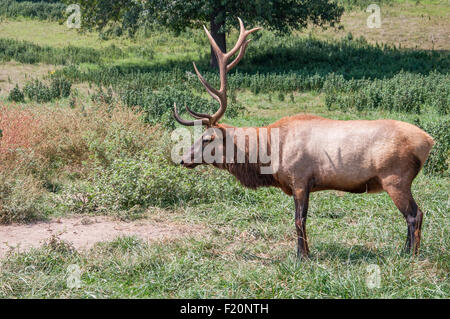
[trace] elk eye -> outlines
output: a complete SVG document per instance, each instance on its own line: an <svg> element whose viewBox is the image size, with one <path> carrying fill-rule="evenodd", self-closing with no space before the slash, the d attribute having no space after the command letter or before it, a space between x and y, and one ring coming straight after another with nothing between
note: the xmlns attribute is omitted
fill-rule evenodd
<svg viewBox="0 0 450 319"><path fill-rule="evenodd" d="M203 142L210 142L212 140L212 136L207 136L203 137Z"/></svg>

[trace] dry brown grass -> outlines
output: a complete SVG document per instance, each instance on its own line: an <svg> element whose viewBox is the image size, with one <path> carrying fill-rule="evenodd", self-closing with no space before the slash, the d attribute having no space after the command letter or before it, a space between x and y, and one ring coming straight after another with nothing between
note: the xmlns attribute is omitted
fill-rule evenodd
<svg viewBox="0 0 450 319"><path fill-rule="evenodd" d="M136 154L146 149L160 136L160 130L156 127L150 127L139 120L140 114L131 109L118 106L112 109L105 106L97 106L86 109L56 108L42 105L38 108L31 106L25 109L14 105L0 107L0 127L3 135L0 141L0 223L9 223L13 221L27 221L36 219L42 213L42 207L39 206L42 198L48 195L48 185L62 183L70 175L82 178L88 175L94 165L107 166L112 159L119 156Z"/></svg>
<svg viewBox="0 0 450 319"><path fill-rule="evenodd" d="M38 131L40 126L39 121L30 110L22 109L15 107L10 108L4 107L0 107L0 128L2 132L0 142L0 166L5 163L16 159L17 151L29 149L36 141Z"/></svg>
<svg viewBox="0 0 450 319"><path fill-rule="evenodd" d="M0 63L0 97L7 97L10 90L12 90L17 83L21 88L28 80L35 78L41 78L56 70L60 68L60 66L55 66L43 64L24 64L13 61L7 62Z"/></svg>
<svg viewBox="0 0 450 319"><path fill-rule="evenodd" d="M150 127L139 120L140 114L128 108L118 107L110 109L106 106L91 107L89 110L47 107L42 105L38 108L32 108L23 109L13 106L0 108L0 128L4 132L0 145L0 154L3 166L7 164L17 166L20 156L24 160L23 154L32 155L43 167L51 166L55 161L60 162L65 169L76 169L91 157L93 149L92 142L100 145L108 139L119 138L129 139L127 152L134 152L144 149L158 129Z"/></svg>
<svg viewBox="0 0 450 319"><path fill-rule="evenodd" d="M408 3L404 3L393 6L381 5L381 28L368 28L366 20L370 14L361 8L344 14L342 20L343 30L332 31L332 30L323 31L319 29L309 29L308 32L311 31L317 35L332 38L336 38L336 36L344 36L350 31L354 37L364 36L371 43L385 43L398 46L405 48L416 48L428 50L450 50L450 6L443 4L427 4L427 5Z"/></svg>

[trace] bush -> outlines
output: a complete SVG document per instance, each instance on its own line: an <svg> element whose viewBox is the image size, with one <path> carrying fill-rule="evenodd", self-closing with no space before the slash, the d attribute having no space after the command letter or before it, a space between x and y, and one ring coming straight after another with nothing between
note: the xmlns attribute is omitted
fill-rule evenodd
<svg viewBox="0 0 450 319"><path fill-rule="evenodd" d="M19 88L17 84L16 85L10 92L8 98L9 101L17 102L17 103L26 101L23 93Z"/></svg>
<svg viewBox="0 0 450 319"><path fill-rule="evenodd" d="M380 80L392 78L401 71L415 75L428 75L434 71L448 78L449 60L446 54L441 52L430 52L423 50L403 50L387 45L372 45L363 38L355 39L349 37L339 40L322 40L311 37L280 36L264 31L259 38L253 42L237 69L231 72L228 77L229 90L248 89L255 93L283 92L313 90L320 90L330 74L337 74L347 81L358 80ZM147 88L154 89L182 84L199 92L205 91L193 72L191 61L182 60L144 66L130 65L113 66L103 65L97 68L83 71L75 67L67 67L61 72L73 81L88 81L99 85L116 87L131 83L135 89ZM218 72L212 70L206 65L207 57L203 56L197 64L202 74L212 85L217 86L219 81ZM203 34L192 32L194 36L200 35L203 42Z"/></svg>
<svg viewBox="0 0 450 319"><path fill-rule="evenodd" d="M40 103L47 102L51 101L53 98L53 93L51 89L38 79L29 82L25 84L24 88L24 92L25 94L29 99Z"/></svg>
<svg viewBox="0 0 450 319"><path fill-rule="evenodd" d="M450 150L450 119L444 119L439 121L430 123L420 123L419 119L415 123L431 135L435 139L435 144L426 163L425 162L424 171L425 173L430 175L449 176Z"/></svg>
<svg viewBox="0 0 450 319"><path fill-rule="evenodd" d="M59 20L63 18L66 7L66 5L62 3L58 3L57 1L26 1L2 0L0 4L0 16L10 17L14 18L21 17L33 18L41 20Z"/></svg>
<svg viewBox="0 0 450 319"><path fill-rule="evenodd" d="M112 162L120 158L133 158L154 145L161 135L161 130L155 127L150 127L139 120L141 114L124 107L93 107L87 110L83 109L58 108L42 106L25 110L17 108L0 108L0 128L2 135L0 142L0 207L0 221L24 220L24 216L37 218L48 211L59 210L58 202L50 199L58 197L60 191L66 183L70 184L77 180L86 180L94 171L94 167L107 169ZM24 206L19 206L21 199ZM70 196L76 197L76 192Z"/></svg>
<svg viewBox="0 0 450 319"><path fill-rule="evenodd" d="M444 115L448 114L450 98L450 76L433 72L426 76L401 72L390 79L376 80L345 80L342 75L330 74L326 79L323 88L325 95L325 104L330 109L338 107L343 110L349 110L353 109L360 110L381 109L391 111L414 113L420 114L426 106L434 108L437 113Z"/></svg>
<svg viewBox="0 0 450 319"><path fill-rule="evenodd" d="M41 103L45 102L49 102L55 99L63 98L69 96L71 92L71 82L67 80L60 77L56 77L51 80L50 86L48 86L40 80L36 79L27 83L24 88L24 92L27 97L31 100Z"/></svg>
<svg viewBox="0 0 450 319"><path fill-rule="evenodd" d="M54 98L66 98L70 96L71 90L71 82L61 77L57 77L52 79L50 87Z"/></svg>
<svg viewBox="0 0 450 319"><path fill-rule="evenodd" d="M246 192L228 173L216 171L212 172L208 169L202 170L188 170L172 163L156 147L137 156L118 158L113 160L108 167L98 167L89 182L74 188L67 189L62 200L68 210L85 212L120 211L132 209L138 207L145 209L152 206L167 207L189 204L212 203L218 200L241 200ZM72 194L79 194L77 197Z"/></svg>
<svg viewBox="0 0 450 319"><path fill-rule="evenodd" d="M145 207L154 206L162 206L164 207L196 199L207 200L198 194L202 184L197 173L191 174L182 168L171 165L158 155L150 154L141 158L125 158L114 160L106 171L98 171L93 182L94 190L92 196L95 200L97 206L112 207L117 210L129 209L137 205Z"/></svg>
<svg viewBox="0 0 450 319"><path fill-rule="evenodd" d="M13 174L9 172L4 172L0 171L0 224L7 224L13 222L29 222L35 219L45 217L45 211L41 205L43 198L43 191L39 184L39 181L29 175Z"/></svg>

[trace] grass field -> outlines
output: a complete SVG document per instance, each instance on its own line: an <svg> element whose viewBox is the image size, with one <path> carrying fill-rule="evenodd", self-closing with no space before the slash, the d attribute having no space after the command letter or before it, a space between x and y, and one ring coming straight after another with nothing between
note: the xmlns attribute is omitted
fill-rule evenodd
<svg viewBox="0 0 450 319"><path fill-rule="evenodd" d="M450 7L447 1L398 1L381 7L384 22L381 29L365 28L367 13L354 7L343 16L344 30L319 30L311 28L282 39L266 31L251 43L247 54L237 72L230 75L230 110L222 122L238 126L266 125L284 116L305 112L336 119L366 119L391 118L418 124L432 134L438 143L425 172L420 173L412 187L414 198L425 213L420 255L414 258L402 252L406 236L406 222L387 194L350 194L334 191L311 194L307 226L312 258L299 262L296 258L296 239L293 200L277 189L246 190L226 173L207 167L199 167L193 171L177 167L170 162L170 132L174 125L169 112L174 102L187 103L199 112L216 108L192 76L192 61L196 61L212 83L217 82L217 75L207 67L209 48L202 30L189 30L176 36L164 30L153 30L145 37L100 40L97 33L80 34L54 22L23 18L0 18L0 219L3 224L24 223L76 216L108 215L124 221L145 220L155 224L182 225L198 230L194 234L149 242L142 238L131 236L97 244L89 250L76 250L68 243L54 237L41 247L22 252L12 248L9 254L0 260L0 298L7 298L419 298L449 298L449 197L450 183L448 166L449 160L450 44L449 29ZM81 268L81 288L68 288L68 266L74 264ZM379 288L370 289L366 282L371 264L380 267L381 281ZM232 44L238 34L232 32L228 42ZM363 99L372 106L361 106L358 99ZM69 95L62 93L69 83Z"/></svg>

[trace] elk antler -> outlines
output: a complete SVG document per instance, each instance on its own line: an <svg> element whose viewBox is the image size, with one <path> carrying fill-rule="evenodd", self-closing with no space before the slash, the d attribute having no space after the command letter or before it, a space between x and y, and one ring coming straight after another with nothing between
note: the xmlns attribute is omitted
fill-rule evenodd
<svg viewBox="0 0 450 319"><path fill-rule="evenodd" d="M200 81L203 85L208 93L217 101L219 102L220 106L217 112L212 115L202 113L198 113L191 110L186 106L187 111L196 119L201 120L202 124L209 126L215 125L224 114L227 106L226 84L227 80L226 76L227 72L237 65L238 63L243 57L248 44L252 40L246 40L246 37L250 34L262 28L254 28L250 30L245 30L244 24L240 18L238 18L240 26L240 35L234 47L228 53L223 53L205 26L203 26L209 40L214 53L215 53L218 62L220 77L220 89L218 90L212 87L199 72L194 62L193 64L194 69ZM188 121L181 119L177 111L176 105L174 105L174 117L181 125L193 126L195 121ZM239 52L235 59L230 63L228 65L228 61L239 49Z"/></svg>

